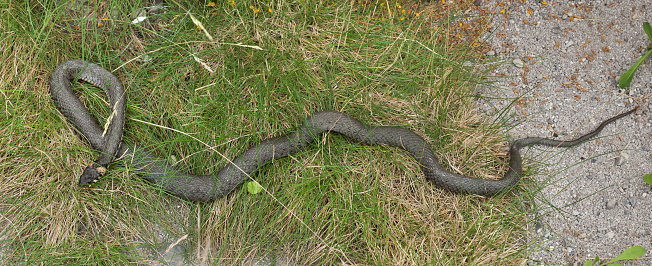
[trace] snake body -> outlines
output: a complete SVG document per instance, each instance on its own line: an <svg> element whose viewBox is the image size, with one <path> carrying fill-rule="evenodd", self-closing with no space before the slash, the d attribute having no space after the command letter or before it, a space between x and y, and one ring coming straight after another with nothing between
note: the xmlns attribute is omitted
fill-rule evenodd
<svg viewBox="0 0 652 266"><path fill-rule="evenodd" d="M87 167L80 178L79 186L86 187L97 181L104 173L109 163L116 159L121 159L141 176L158 187L181 198L193 201L212 201L228 194L265 164L271 161L300 151L311 143L323 132L337 132L363 144L370 145L384 144L405 149L416 159L427 180L439 187L452 192L491 196L507 191L518 183L522 174L522 160L520 149L534 144L555 147L570 147L584 142L596 136L608 124L632 113L635 109L615 116L603 122L594 130L572 141L560 141L544 138L530 137L517 140L510 145L509 154L509 169L501 180L488 180L468 177L451 172L441 167L436 156L426 141L411 130L390 126L367 126L349 115L335 111L321 111L309 116L297 130L286 135L265 140L249 148L213 175L197 176L180 171L141 145L122 141L125 119L125 94L121 82L112 73L97 65L80 60L71 60L62 63L53 71L50 83L52 98L64 116L73 123L93 148L101 151L101 156L97 161ZM71 81L78 78L101 87L107 92L112 113L108 127L104 131L87 109L75 95L71 87Z"/></svg>

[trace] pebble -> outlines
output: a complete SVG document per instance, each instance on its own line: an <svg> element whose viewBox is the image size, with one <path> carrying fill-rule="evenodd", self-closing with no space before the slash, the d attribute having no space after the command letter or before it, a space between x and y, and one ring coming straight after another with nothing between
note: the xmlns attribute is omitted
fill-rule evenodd
<svg viewBox="0 0 652 266"><path fill-rule="evenodd" d="M615 165L617 166L621 166L622 165L627 161L628 157L628 155L626 153L622 152L621 151L620 156L616 157L615 161Z"/></svg>
<svg viewBox="0 0 652 266"><path fill-rule="evenodd" d="M516 67L523 68L524 66L524 64L522 60L517 58L518 59L514 59L512 62Z"/></svg>
<svg viewBox="0 0 652 266"><path fill-rule="evenodd" d="M632 207L635 207L636 203L636 198L634 197L630 197L628 200Z"/></svg>
<svg viewBox="0 0 652 266"><path fill-rule="evenodd" d="M616 234L612 232L608 232L605 236L608 238L613 238L615 235Z"/></svg>
<svg viewBox="0 0 652 266"><path fill-rule="evenodd" d="M617 203L618 202L614 199L612 199L608 201L606 207L609 210L614 209Z"/></svg>
<svg viewBox="0 0 652 266"><path fill-rule="evenodd" d="M495 54L496 53L492 50L489 51L485 53L487 54L484 55L489 56L494 56Z"/></svg>
<svg viewBox="0 0 652 266"><path fill-rule="evenodd" d="M183 246L179 245L176 245L173 247L166 253L165 252L169 244L165 245L161 245L163 246L159 249L159 254L161 254L161 258L165 261L167 265L185 265L184 260L184 254L186 254L186 250Z"/></svg>

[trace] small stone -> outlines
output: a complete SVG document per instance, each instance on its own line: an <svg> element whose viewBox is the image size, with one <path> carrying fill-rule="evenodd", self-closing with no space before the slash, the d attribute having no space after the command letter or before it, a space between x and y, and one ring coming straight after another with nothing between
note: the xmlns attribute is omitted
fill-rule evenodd
<svg viewBox="0 0 652 266"><path fill-rule="evenodd" d="M630 197L628 200L632 207L635 207L636 203L636 198L634 197Z"/></svg>
<svg viewBox="0 0 652 266"><path fill-rule="evenodd" d="M608 201L606 207L609 210L614 209L617 203L618 202L614 199L612 199Z"/></svg>
<svg viewBox="0 0 652 266"><path fill-rule="evenodd" d="M605 236L608 238L613 238L615 235L616 234L612 232L608 232Z"/></svg>
<svg viewBox="0 0 652 266"><path fill-rule="evenodd" d="M487 54L484 55L489 56L494 56L495 54L496 53L492 50L489 51L485 53Z"/></svg>
<svg viewBox="0 0 652 266"><path fill-rule="evenodd" d="M522 60L517 58L518 59L514 59L512 62L516 67L523 68L524 66L524 64Z"/></svg>
<svg viewBox="0 0 652 266"><path fill-rule="evenodd" d="M582 233L579 235L580 239L584 239L587 238L587 234L586 233Z"/></svg>
<svg viewBox="0 0 652 266"><path fill-rule="evenodd" d="M570 40L568 41L567 41L565 45L567 46L565 47L569 47L574 44L574 41Z"/></svg>
<svg viewBox="0 0 652 266"><path fill-rule="evenodd" d="M619 156L616 158L615 163L616 166L620 166L624 164L627 160L629 157L626 152L621 151Z"/></svg>
<svg viewBox="0 0 652 266"><path fill-rule="evenodd" d="M575 209L572 213L573 216L577 216L581 214L576 210Z"/></svg>
<svg viewBox="0 0 652 266"><path fill-rule="evenodd" d="M158 251L160 258L161 258L165 261L167 265L184 265L184 255L187 253L185 248L183 246L179 245L175 245L175 246L168 249L169 244L162 244Z"/></svg>

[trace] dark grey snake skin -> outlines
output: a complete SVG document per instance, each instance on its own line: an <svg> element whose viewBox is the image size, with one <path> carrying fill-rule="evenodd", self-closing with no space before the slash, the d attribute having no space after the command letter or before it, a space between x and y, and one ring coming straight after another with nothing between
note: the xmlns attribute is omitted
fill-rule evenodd
<svg viewBox="0 0 652 266"><path fill-rule="evenodd" d="M366 126L351 116L335 111L321 111L307 118L299 129L284 136L268 139L248 149L214 175L196 176L179 171L140 145L121 141L125 120L125 95L124 90L118 78L98 65L79 60L70 60L59 65L52 74L50 84L52 97L59 109L69 121L73 123L90 143L93 148L101 151L101 156L97 161L86 168L80 178L79 185L85 187L95 182L104 174L109 163L115 159L121 159L141 176L162 189L181 198L194 201L211 201L226 195L245 180L267 162L298 152L307 146L323 132L338 132L358 142L370 145L384 144L404 149L414 156L426 178L437 186L452 192L491 196L509 190L518 183L522 174L522 159L519 152L521 148L535 144L554 147L570 147L589 140L598 134L606 125L635 111L634 109L606 120L591 132L571 141L559 141L543 138L524 138L511 143L509 169L504 178L497 180L487 180L468 177L453 173L442 168L430 147L421 137L410 130L398 127L376 126ZM74 94L71 88L71 81L76 77L101 87L107 92L113 114L105 133L86 108Z"/></svg>

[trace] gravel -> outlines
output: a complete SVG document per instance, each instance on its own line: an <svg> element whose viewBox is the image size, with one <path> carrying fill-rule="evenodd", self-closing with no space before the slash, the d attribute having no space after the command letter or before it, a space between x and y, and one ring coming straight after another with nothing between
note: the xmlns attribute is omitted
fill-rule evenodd
<svg viewBox="0 0 652 266"><path fill-rule="evenodd" d="M649 58L638 70L628 91L618 89L617 82L619 76L638 60L650 43L642 27L644 20L652 21L652 3L646 0L616 1L518 1L511 3L490 0L484 2L482 6L499 13L493 19L493 32L489 39L492 46L491 53L485 53L503 63L492 71L493 75L503 77L496 85L498 89L484 88L482 93L499 97L477 105L480 111L487 113L512 105L513 121L523 122L508 132L514 138L533 136L567 139L586 133L596 127L601 121L639 105L643 107L639 111L612 124L603 131L600 139L569 149L529 149L525 157L541 162L537 175L532 177L542 189L532 216L531 240L540 241L530 255L529 265L580 265L594 257L613 258L629 247L638 245L648 250L642 259L625 261L622 265L652 265L652 251L650 231L652 220L651 188L643 180L643 175L652 173L650 102L640 100L648 97L652 88L652 71ZM515 97L524 97L521 101L511 102Z"/></svg>

